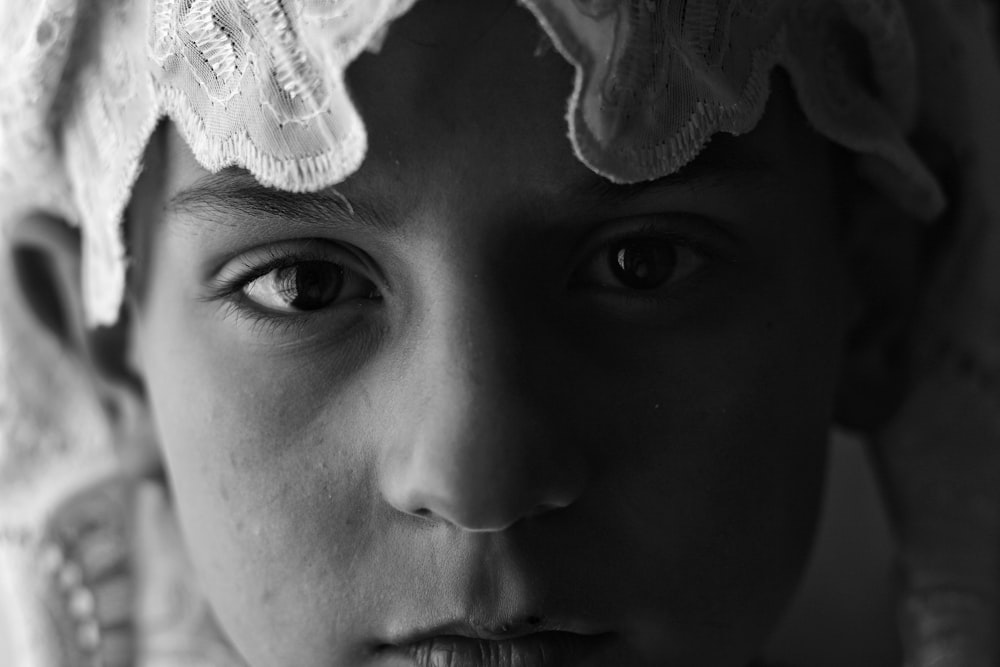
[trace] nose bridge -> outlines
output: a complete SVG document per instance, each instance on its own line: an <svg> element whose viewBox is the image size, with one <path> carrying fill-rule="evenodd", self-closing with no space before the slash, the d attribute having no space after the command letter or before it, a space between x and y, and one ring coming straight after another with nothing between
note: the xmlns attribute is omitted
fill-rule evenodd
<svg viewBox="0 0 1000 667"><path fill-rule="evenodd" d="M442 521L473 531L501 530L526 517L571 504L581 490L582 467L559 439L558 417L538 402L527 365L531 361L515 321L472 289L454 289L420 314L418 343L410 348L406 359L403 385L399 389L400 413L383 476L383 494L397 510Z"/></svg>

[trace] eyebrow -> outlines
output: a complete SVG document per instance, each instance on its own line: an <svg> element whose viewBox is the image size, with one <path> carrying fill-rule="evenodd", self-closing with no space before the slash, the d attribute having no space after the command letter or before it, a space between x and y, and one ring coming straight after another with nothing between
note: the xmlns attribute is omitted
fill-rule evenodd
<svg viewBox="0 0 1000 667"><path fill-rule="evenodd" d="M207 219L218 224L232 226L238 224L231 221L233 212L255 219L287 220L290 216L307 224L321 224L327 227L363 228L386 232L398 231L402 218L389 199L372 190L363 191L349 199L334 187L314 192L295 193L261 185L246 169L229 167L215 173L207 174L171 197L166 206L166 211L195 214L200 222ZM680 188L714 189L740 183L744 188L764 189L774 184L778 169L776 163L766 157L733 148L732 143L727 147L716 145L708 148L677 172L656 179L634 183L616 183L594 173L560 187L555 193L556 200L591 200L598 205L614 207L626 204L651 193ZM529 198L539 195L526 193Z"/></svg>
<svg viewBox="0 0 1000 667"><path fill-rule="evenodd" d="M631 183L617 183L603 177L595 176L567 187L560 193L566 196L589 196L604 204L623 205L653 191L666 191L680 188L715 189L739 184L746 189L766 189L774 184L780 170L776 162L768 157L744 151L725 151L708 148L692 161L673 173L650 180Z"/></svg>
<svg viewBox="0 0 1000 667"><path fill-rule="evenodd" d="M230 167L217 172L205 175L193 184L179 191L168 200L165 209L169 212L191 213L201 218L209 217L213 221L223 225L234 224L217 215L221 213L231 216L234 211L252 218L287 218L292 216L306 222L321 222L328 225L372 228L389 231L398 227L398 216L386 216L385 211L391 207L386 198L375 196L371 193L349 199L334 187L314 192L294 193L262 185L248 172L242 168Z"/></svg>

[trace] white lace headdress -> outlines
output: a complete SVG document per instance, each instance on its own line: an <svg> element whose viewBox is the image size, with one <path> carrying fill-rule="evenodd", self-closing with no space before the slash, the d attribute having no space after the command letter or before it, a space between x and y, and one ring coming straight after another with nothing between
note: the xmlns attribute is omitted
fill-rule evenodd
<svg viewBox="0 0 1000 667"><path fill-rule="evenodd" d="M376 47L392 19L406 11L415 0L42 0L36 3L4 3L0 20L0 90L0 194L11 215L29 208L54 209L84 230L84 289L89 320L104 324L115 321L124 287L124 252L119 224L147 141L159 119L170 116L200 162L212 172L233 164L246 168L263 184L295 192L319 189L341 181L359 167L366 150L365 130L344 83L344 70L364 49ZM597 172L622 183L652 179L672 173L696 156L715 132L744 133L753 128L767 103L770 71L779 64L791 74L802 106L815 127L839 144L873 157L871 174L905 206L927 217L938 213L943 201L936 182L906 141L915 119L917 95L915 53L906 15L897 0L523 0L578 72L568 111L569 130L577 156Z"/></svg>

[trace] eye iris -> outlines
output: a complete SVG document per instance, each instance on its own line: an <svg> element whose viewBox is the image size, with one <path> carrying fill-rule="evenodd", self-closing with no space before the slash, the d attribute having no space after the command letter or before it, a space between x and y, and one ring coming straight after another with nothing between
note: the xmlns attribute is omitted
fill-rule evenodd
<svg viewBox="0 0 1000 667"><path fill-rule="evenodd" d="M288 305L299 310L314 310L324 307L337 298L343 288L344 280L343 268L331 262L321 261L303 261L279 270L276 279L280 294Z"/></svg>
<svg viewBox="0 0 1000 667"><path fill-rule="evenodd" d="M653 289L662 286L672 275L676 267L677 259L673 245L665 241L647 239L620 242L614 249L609 258L613 275L627 287L639 290Z"/></svg>

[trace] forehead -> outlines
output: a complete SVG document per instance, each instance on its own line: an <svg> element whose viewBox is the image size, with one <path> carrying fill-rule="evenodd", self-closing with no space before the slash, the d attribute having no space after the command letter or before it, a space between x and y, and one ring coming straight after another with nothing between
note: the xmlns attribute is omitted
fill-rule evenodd
<svg viewBox="0 0 1000 667"><path fill-rule="evenodd" d="M553 170L579 175L584 170L572 156L564 116L573 81L573 69L553 48L529 12L509 1L418 3L414 10L393 26L382 51L361 57L348 71L348 83L369 132L369 155L359 175L366 176L376 171L394 173L417 155L424 168L460 182L468 178L506 180L513 176L519 189L544 183ZM503 179L490 171L506 172Z"/></svg>
<svg viewBox="0 0 1000 667"><path fill-rule="evenodd" d="M440 0L421 3L393 25L380 52L361 56L347 72L348 85L369 134L369 151L360 170L334 189L318 195L286 195L273 191L252 192L252 178L242 170L230 169L212 177L199 166L177 133L170 133L168 199L195 187L199 194L215 191L224 197L238 192L329 206L349 195L351 203L376 199L386 218L442 202L484 208L496 203L509 209L513 200L558 207L573 199L622 199L649 190L649 184L615 186L588 170L573 154L567 131L566 111L574 80L574 69L557 53L530 13L512 1L486 0L474 3ZM766 116L756 131L739 138L719 135L692 165L652 186L705 184L765 187L802 176L802 167L811 167L818 149L826 143L807 128L784 81L779 79Z"/></svg>

